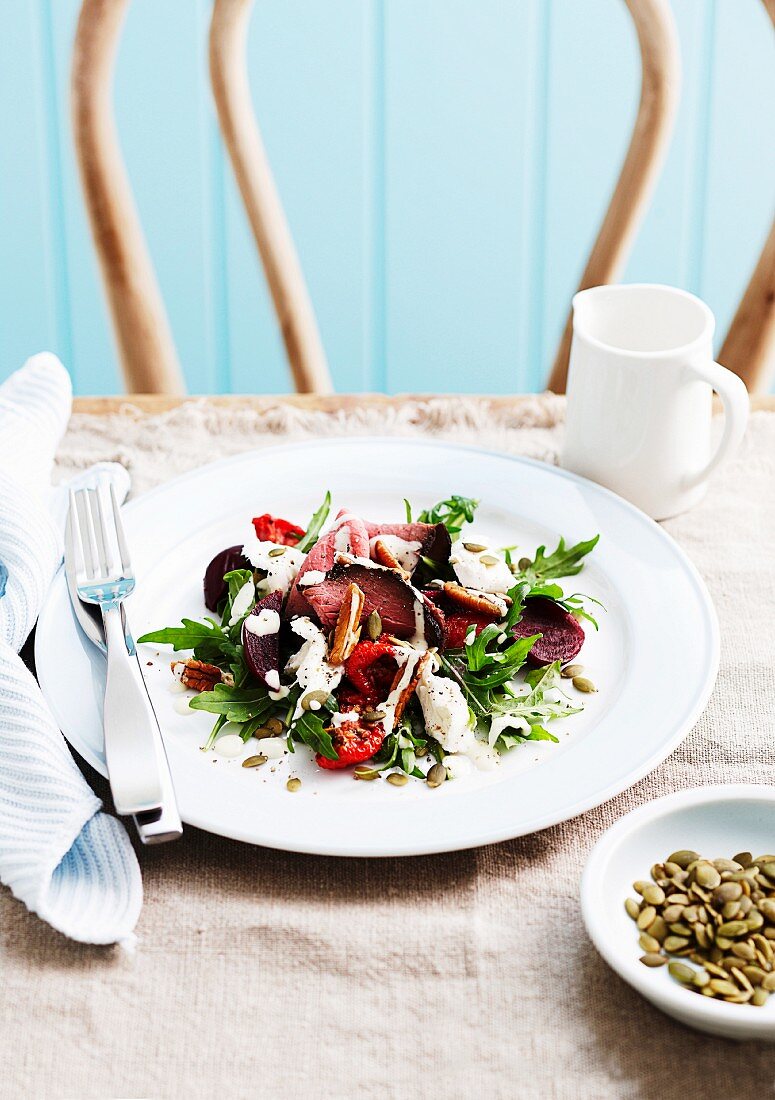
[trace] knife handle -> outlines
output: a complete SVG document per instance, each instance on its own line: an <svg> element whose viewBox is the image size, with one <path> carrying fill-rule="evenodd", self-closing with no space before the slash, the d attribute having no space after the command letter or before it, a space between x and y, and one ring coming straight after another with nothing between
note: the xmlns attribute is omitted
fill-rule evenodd
<svg viewBox="0 0 775 1100"><path fill-rule="evenodd" d="M161 741L160 729L147 692L137 681L133 673L132 663L135 659L127 651L120 607L116 604L103 607L103 624L107 649L107 676L104 704L104 729L106 762L116 811L120 815L145 814L160 808L162 803L162 786L157 755L157 741Z"/></svg>

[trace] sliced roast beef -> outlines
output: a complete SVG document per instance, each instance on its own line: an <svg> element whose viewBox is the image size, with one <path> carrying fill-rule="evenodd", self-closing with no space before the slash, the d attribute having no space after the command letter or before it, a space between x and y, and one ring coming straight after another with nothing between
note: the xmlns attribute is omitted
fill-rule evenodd
<svg viewBox="0 0 775 1100"><path fill-rule="evenodd" d="M436 562L445 562L449 559L451 551L451 539L447 529L443 523L433 524L414 522L388 524L365 521L365 525L370 541L379 535L393 536L407 543L419 543L418 557L425 556Z"/></svg>
<svg viewBox="0 0 775 1100"><path fill-rule="evenodd" d="M422 614L422 626L428 646L441 646L443 639L443 612L393 570L363 565L336 563L323 582L305 588L305 598L324 627L328 629L335 625L343 600L349 585L354 582L364 592L364 605L361 617L362 623L374 609L379 612L384 632L403 639L416 635L418 625L414 611L418 604Z"/></svg>
<svg viewBox="0 0 775 1100"><path fill-rule="evenodd" d="M574 659L581 649L585 639L584 631L576 618L554 601L546 598L527 599L520 621L512 628L512 634L516 637L527 637L539 633L543 636L533 645L528 658L531 663L537 665L549 664L556 661L566 663Z"/></svg>
<svg viewBox="0 0 775 1100"><path fill-rule="evenodd" d="M251 673L273 690L278 690L280 686L279 675L279 644L280 614L282 607L282 592L278 590L269 594L257 602L251 614L247 616L243 624L242 637L245 659Z"/></svg>
<svg viewBox="0 0 775 1100"><path fill-rule="evenodd" d="M287 617L308 614L310 609L306 596L306 587L303 580L305 573L312 572L327 573L332 567L338 553L369 559L369 538L365 525L361 519L343 508L338 514L329 531L323 534L307 556L301 568L289 595L286 611Z"/></svg>
<svg viewBox="0 0 775 1100"><path fill-rule="evenodd" d="M223 578L226 573L236 569L244 569L253 570L250 562L242 553L243 547L239 545L230 547L219 552L212 560L207 567L203 578L204 599L207 609L217 613L219 605L227 596L228 586Z"/></svg>

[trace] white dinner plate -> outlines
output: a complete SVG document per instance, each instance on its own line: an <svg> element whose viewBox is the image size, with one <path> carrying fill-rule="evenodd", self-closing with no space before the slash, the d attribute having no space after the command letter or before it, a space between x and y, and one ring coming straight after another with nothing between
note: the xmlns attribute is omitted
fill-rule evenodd
<svg viewBox="0 0 775 1100"><path fill-rule="evenodd" d="M653 769L676 747L702 712L712 689L718 666L718 628L712 603L699 574L667 534L631 505L597 485L548 465L468 447L415 441L358 439L314 442L277 447L216 462L168 482L126 505L123 516L139 583L126 608L135 635L205 614L201 577L215 552L245 540L253 516L268 511L304 525L328 488L333 496L333 515L343 505L370 520L403 521L405 496L420 510L456 493L481 500L471 532L531 556L540 543L552 550L561 534L570 544L599 533L601 539L581 574L565 583L566 592L581 591L603 601L599 633L590 627L579 659L598 688L596 695L574 695L586 709L554 726L561 743L528 743L507 754L494 772L477 771L432 790L419 780L402 787L353 781L352 773L321 771L305 746L260 769L242 769L241 762L201 751L212 717L200 712L179 713L170 687L170 649L145 645L140 659L163 731L183 819L194 826L243 841L302 852L352 856L396 856L458 850L523 835L570 818L610 798ZM56 578L38 624L35 654L41 687L66 737L86 760L105 775L101 718L105 663L76 627L62 570ZM300 791L285 790L290 775L303 779Z"/></svg>

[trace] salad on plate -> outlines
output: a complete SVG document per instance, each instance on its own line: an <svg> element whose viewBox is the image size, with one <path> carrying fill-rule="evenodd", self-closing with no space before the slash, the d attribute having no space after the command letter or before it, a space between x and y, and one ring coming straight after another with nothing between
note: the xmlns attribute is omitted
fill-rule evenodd
<svg viewBox="0 0 775 1100"><path fill-rule="evenodd" d="M352 769L356 779L374 779L385 773L398 785L413 777L433 787L475 768L493 769L502 755L529 741L557 741L553 724L583 709L582 695L595 689L573 664L585 643L585 626L596 629L594 601L557 583L579 573L598 536L568 547L562 538L551 554L542 545L532 557L520 556L516 547L498 547L471 529L478 501L457 495L415 515L408 501L404 523L373 522L342 508L328 526L332 500L328 493L305 529L269 513L255 517L245 542L217 552L204 572L204 601L211 615L147 633L138 641L166 645L191 655L170 662L180 688L195 691L187 706L214 715L214 725L203 749L237 756L254 737L265 755L311 750L320 769Z"/></svg>

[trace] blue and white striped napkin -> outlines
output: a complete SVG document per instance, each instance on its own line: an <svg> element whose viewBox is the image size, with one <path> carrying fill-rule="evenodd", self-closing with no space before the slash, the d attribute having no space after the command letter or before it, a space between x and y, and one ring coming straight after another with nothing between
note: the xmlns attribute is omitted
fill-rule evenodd
<svg viewBox="0 0 775 1100"><path fill-rule="evenodd" d="M90 789L74 761L36 683L18 655L33 626L61 558L65 491L50 488L54 453L68 421L72 400L70 378L56 356L46 353L35 356L0 386L0 878L31 911L64 934L83 943L131 945L142 902L142 884L136 856L121 822L101 811L101 802ZM126 495L129 475L120 466L112 470L120 500ZM89 471L76 478L79 484L89 481Z"/></svg>

